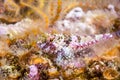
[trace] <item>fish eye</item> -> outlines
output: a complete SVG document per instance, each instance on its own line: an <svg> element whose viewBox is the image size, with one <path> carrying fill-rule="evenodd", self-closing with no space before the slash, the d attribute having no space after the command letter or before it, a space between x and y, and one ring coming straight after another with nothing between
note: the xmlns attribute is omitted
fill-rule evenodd
<svg viewBox="0 0 120 80"><path fill-rule="evenodd" d="M81 12L78 10L74 10L74 12Z"/></svg>

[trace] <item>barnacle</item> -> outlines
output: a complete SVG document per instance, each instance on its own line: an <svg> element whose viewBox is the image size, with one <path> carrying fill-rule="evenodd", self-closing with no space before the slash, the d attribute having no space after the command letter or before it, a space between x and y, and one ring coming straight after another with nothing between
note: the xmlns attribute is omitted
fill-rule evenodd
<svg viewBox="0 0 120 80"><path fill-rule="evenodd" d="M119 67L119 64L118 66L119 62L117 63L116 59L114 58L111 59L110 57L110 59L106 58L102 58L98 57L94 59L89 61L88 65L86 69L87 75L86 73L87 77L91 78L89 79L94 79L94 77L98 77L99 79L103 79L104 78L108 80L111 79L119 79L119 69L118 71Z"/></svg>
<svg viewBox="0 0 120 80"><path fill-rule="evenodd" d="M8 75L11 79L15 79L18 78L20 76L20 73L16 69L14 66L5 66L1 68L2 69L2 73L4 75L5 73L7 73ZM6 72L7 71L7 72Z"/></svg>
<svg viewBox="0 0 120 80"><path fill-rule="evenodd" d="M109 79L114 79L118 77L119 76L119 72L113 69L109 68L103 72L103 74L104 78Z"/></svg>

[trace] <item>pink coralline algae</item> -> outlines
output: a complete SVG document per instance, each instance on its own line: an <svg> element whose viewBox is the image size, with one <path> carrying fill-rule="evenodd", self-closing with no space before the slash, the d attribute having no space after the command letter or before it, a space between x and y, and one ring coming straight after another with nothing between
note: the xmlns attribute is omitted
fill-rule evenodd
<svg viewBox="0 0 120 80"><path fill-rule="evenodd" d="M38 68L34 65L32 65L28 68L30 68L29 76L31 80L39 80Z"/></svg>

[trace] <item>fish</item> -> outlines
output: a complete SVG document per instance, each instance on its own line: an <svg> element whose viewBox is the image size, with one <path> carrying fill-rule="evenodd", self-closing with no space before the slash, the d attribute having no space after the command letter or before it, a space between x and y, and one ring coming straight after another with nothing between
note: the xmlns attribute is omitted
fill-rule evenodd
<svg viewBox="0 0 120 80"><path fill-rule="evenodd" d="M106 52L107 52L116 47L119 46L120 38L120 31L117 31L112 33L106 34L102 34L100 38L98 39L96 38L90 41L77 45L77 48L79 49L83 48L81 49L89 48L93 50L97 56L101 56Z"/></svg>

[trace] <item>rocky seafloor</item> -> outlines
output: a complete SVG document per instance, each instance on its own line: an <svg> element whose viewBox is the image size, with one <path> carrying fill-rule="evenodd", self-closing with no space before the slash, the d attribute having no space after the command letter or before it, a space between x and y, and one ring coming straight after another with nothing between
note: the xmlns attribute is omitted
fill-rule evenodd
<svg viewBox="0 0 120 80"><path fill-rule="evenodd" d="M104 9L94 9L85 11L84 9L79 6L73 6L73 8L68 11L61 19L57 19L57 17L56 17L50 22L49 26L48 26L41 21L43 20L34 20L33 18L26 16L28 17L22 17L18 19L14 20L10 18L7 16L3 16L4 12L3 6L0 6L0 13L2 13L0 17L0 80L120 80L120 24L120 18L115 6L111 4L110 4ZM61 0L58 0L58 5L61 6ZM62 8L58 7L58 14L61 9ZM43 15L43 16L47 22L47 18ZM6 3L11 2L8 0L6 0ZM11 7L10 10L14 9L15 8ZM34 14L37 18L38 19L37 14ZM38 11L38 13L42 14L43 13ZM37 9L32 7L32 8L36 10ZM28 4L27 6L31 8ZM13 2L10 3L13 4Z"/></svg>

